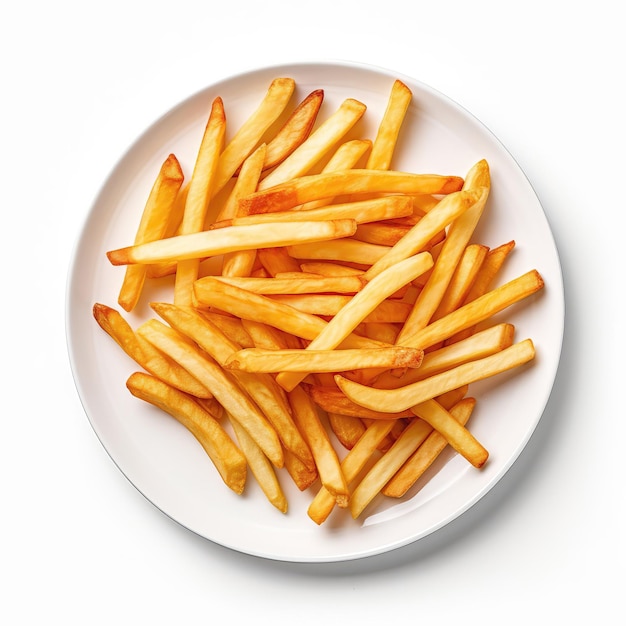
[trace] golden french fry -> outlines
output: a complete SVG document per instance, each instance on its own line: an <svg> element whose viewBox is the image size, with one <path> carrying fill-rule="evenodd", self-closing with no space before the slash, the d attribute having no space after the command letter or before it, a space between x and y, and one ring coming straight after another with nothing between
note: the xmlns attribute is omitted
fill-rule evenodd
<svg viewBox="0 0 626 626"><path fill-rule="evenodd" d="M392 372L384 372L377 377L374 384L378 388L397 388L448 370L462 364L497 353L513 344L515 330L513 324L501 323L479 332L463 340L431 352L425 353L421 366L415 370L408 370L399 376Z"/></svg>
<svg viewBox="0 0 626 626"><path fill-rule="evenodd" d="M238 226L182 235L107 252L108 259L114 265L123 265L135 263L156 263L176 260L180 266L180 261L220 255L239 250L247 250L259 247L269 247L290 246L300 242L323 241L329 239L351 236L356 230L356 222L352 220L329 220L317 222L282 222L269 225L257 224Z"/></svg>
<svg viewBox="0 0 626 626"><path fill-rule="evenodd" d="M389 268L366 284L330 321L321 333L311 341L307 348L311 350L330 349L336 348L349 336L359 323L389 296L401 287L429 269L432 265L432 258L429 253L424 252L406 259ZM280 372L275 379L285 389L289 391L305 378L301 374L293 372Z"/></svg>
<svg viewBox="0 0 626 626"><path fill-rule="evenodd" d="M344 415L331 412L327 414L330 427L333 433L341 445L349 451L356 443L365 430L366 426L361 419L357 417Z"/></svg>
<svg viewBox="0 0 626 626"><path fill-rule="evenodd" d="M253 293L269 295L280 294L307 294L326 293L353 294L361 290L364 285L364 280L358 276L354 276L302 278L283 278L275 277L271 278L239 277L216 276L209 279L216 279L227 284L235 286ZM201 285L204 277L197 282Z"/></svg>
<svg viewBox="0 0 626 626"><path fill-rule="evenodd" d="M245 486L247 474L247 463L243 455L217 420L187 395L155 377L141 372L135 372L127 379L127 387L134 396L158 407L171 415L191 432L202 446L217 469L225 484L236 493L241 494Z"/></svg>
<svg viewBox="0 0 626 626"><path fill-rule="evenodd" d="M405 429L391 447L373 466L354 489L351 496L349 506L352 517L356 519L402 465L427 437L432 431L432 426L420 419L414 419Z"/></svg>
<svg viewBox="0 0 626 626"><path fill-rule="evenodd" d="M349 490L341 468L339 460L326 431L320 420L316 407L302 388L297 386L287 394L293 411L295 420L308 443L314 457L321 482L333 496L340 507L346 507L349 499Z"/></svg>
<svg viewBox="0 0 626 626"><path fill-rule="evenodd" d="M374 143L366 165L367 169L389 170L398 139L400 130L412 98L412 92L401 80L395 80L392 87L386 109L380 123Z"/></svg>
<svg viewBox="0 0 626 626"><path fill-rule="evenodd" d="M223 188L235 172L256 146L265 133L280 116L288 104L295 89L295 81L288 77L279 77L272 81L264 97L258 107L240 127L221 153L216 173L213 195Z"/></svg>
<svg viewBox="0 0 626 626"><path fill-rule="evenodd" d="M391 247L398 243L409 231L411 227L409 226L395 224L365 223L358 224L354 238L360 241L377 245L381 245Z"/></svg>
<svg viewBox="0 0 626 626"><path fill-rule="evenodd" d="M273 350L264 350L257 348L243 349L233 354L225 363L225 368L258 373L293 372L308 373L350 371L348 370L378 367L389 368L400 367L419 368L423 357L423 351L393 346L388 348L328 350L291 349Z"/></svg>
<svg viewBox="0 0 626 626"><path fill-rule="evenodd" d="M316 467L311 468L306 465L295 455L286 448L284 451L284 467L293 481L300 491L304 491L314 484L319 475Z"/></svg>
<svg viewBox="0 0 626 626"><path fill-rule="evenodd" d="M135 237L134 243L138 244L163 238L167 230L173 208L184 178L181 166L174 154L170 154L161 166L143 211L141 219ZM118 297L118 302L127 313L134 309L140 297L147 274L147 266L127 266Z"/></svg>
<svg viewBox="0 0 626 626"><path fill-rule="evenodd" d="M123 350L130 357L142 368L175 388L200 398L211 398L212 394L205 386L177 363L165 356L139 335L135 331L117 310L97 302L93 307L93 316L99 325Z"/></svg>
<svg viewBox="0 0 626 626"><path fill-rule="evenodd" d="M310 134L308 138L262 180L259 184L259 190L266 189L305 174L345 135L361 118L365 112L366 107L363 103L348 97L329 118Z"/></svg>
<svg viewBox="0 0 626 626"><path fill-rule="evenodd" d="M284 459L281 444L277 434L266 417L240 386L213 358L202 352L189 340L178 332L155 319L146 321L137 331L160 350L178 362L195 376L207 387L228 413L246 429L276 467L283 467Z"/></svg>
<svg viewBox="0 0 626 626"><path fill-rule="evenodd" d="M321 88L312 92L298 104L285 123L268 143L263 169L267 170L276 166L291 154L309 137L314 126L324 98L324 92Z"/></svg>
<svg viewBox="0 0 626 626"><path fill-rule="evenodd" d="M393 427L395 421L389 420L378 420L366 429L361 437L342 461L341 468L349 485L361 471ZM323 523L332 511L335 505L335 499L323 485L309 506L308 515L318 525Z"/></svg>
<svg viewBox="0 0 626 626"><path fill-rule="evenodd" d="M436 460L449 443L438 431L434 430L384 487L381 492L387 497L402 498L407 492ZM450 413L463 427L468 421L476 403L475 398L465 398L450 409Z"/></svg>
<svg viewBox="0 0 626 626"><path fill-rule="evenodd" d="M535 350L531 339L525 339L493 355L478 359L397 389L378 389L352 381L339 374L335 375L335 382L347 397L357 404L375 411L393 413L405 410L457 387L490 377L529 362L535 357Z"/></svg>
<svg viewBox="0 0 626 626"><path fill-rule="evenodd" d="M231 419L230 421L242 451L250 469L270 503L283 513L287 512L288 506L286 498L272 464L255 441L236 419Z"/></svg>
<svg viewBox="0 0 626 626"><path fill-rule="evenodd" d="M461 190L464 179L454 175L427 174L393 171L382 171L362 169L352 169L344 171L305 175L256 192L240 201L248 214L287 210L311 201L347 194L370 193L439 194L447 194Z"/></svg>
<svg viewBox="0 0 626 626"><path fill-rule="evenodd" d="M406 216L412 213L412 199L405 195L394 195L376 198L326 205L322 207L305 210L271 212L230 218L218 221L211 225L212 229L222 228L227 226L278 222L287 221L319 221L335 219L353 219L358 225ZM405 232L409 228L404 228Z"/></svg>
<svg viewBox="0 0 626 626"><path fill-rule="evenodd" d="M365 272L360 269L339 263L336 263L328 261L311 261L301 263L300 267L302 271L325 276L334 276L357 275L363 274Z"/></svg>
<svg viewBox="0 0 626 626"><path fill-rule="evenodd" d="M203 229L210 199L213 192L213 187L219 159L223 147L226 127L226 120L222 98L216 97L212 104L211 110L200 145L186 199L182 221L179 232L183 236L197 233ZM174 301L183 304L191 304L192 285L198 274L200 261L199 257L183 259L177 259L176 276L174 291Z"/></svg>
<svg viewBox="0 0 626 626"><path fill-rule="evenodd" d="M398 339L397 344L418 347L425 349L451 336L460 331L473 326L488 319L492 316L510 306L540 291L544 286L543 278L535 269L530 271L486 293L418 331L410 335L405 334L402 340Z"/></svg>
<svg viewBox="0 0 626 626"><path fill-rule="evenodd" d="M317 243L305 243L288 246L287 253L296 259L317 260L327 260L342 263L353 263L368 266L385 255L389 251L390 247L359 241L350 237L335 241L325 241Z"/></svg>

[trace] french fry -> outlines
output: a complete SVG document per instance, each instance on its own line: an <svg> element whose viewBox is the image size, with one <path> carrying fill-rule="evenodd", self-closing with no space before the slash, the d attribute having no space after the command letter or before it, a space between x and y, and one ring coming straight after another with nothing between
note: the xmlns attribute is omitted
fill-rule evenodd
<svg viewBox="0 0 626 626"><path fill-rule="evenodd" d="M401 498L418 481L448 445L447 440L438 431L434 430L403 465L383 488L382 492L386 497ZM465 398L450 409L450 413L462 426L466 425L476 404L475 398Z"/></svg>
<svg viewBox="0 0 626 626"><path fill-rule="evenodd" d="M325 241L317 243L304 243L291 245L287 247L288 254L296 259L317 260L328 260L336 262L353 263L367 266L381 258L389 251L390 247L359 241L348 237L339 241Z"/></svg>
<svg viewBox="0 0 626 626"><path fill-rule="evenodd" d="M378 128L376 137L366 164L366 169L386 170L390 168L401 127L412 98L412 92L401 80L395 80L392 86L385 112Z"/></svg>
<svg viewBox="0 0 626 626"><path fill-rule="evenodd" d="M328 261L308 261L300 264L301 271L327 276L336 276L355 275L364 274L363 270L339 263Z"/></svg>
<svg viewBox="0 0 626 626"><path fill-rule="evenodd" d="M359 417L350 416L329 412L327 415L329 424L333 433L341 445L349 451L356 443L365 430L366 427L363 422Z"/></svg>
<svg viewBox="0 0 626 626"><path fill-rule="evenodd" d="M308 138L314 126L324 98L324 93L323 89L317 89L306 96L298 105L281 128L268 143L263 166L264 171L271 169L283 161Z"/></svg>
<svg viewBox="0 0 626 626"><path fill-rule="evenodd" d="M97 302L93 307L93 316L101 328L121 347L123 351L141 367L158 378L181 391L200 398L212 398L211 392L186 370L157 350L148 342L140 336L136 332L117 310Z"/></svg>
<svg viewBox="0 0 626 626"><path fill-rule="evenodd" d="M278 435L265 416L236 382L216 361L201 351L179 333L154 318L145 322L137 331L160 350L167 354L191 372L207 387L229 414L245 428L276 467L282 467L284 463L282 448Z"/></svg>
<svg viewBox="0 0 626 626"><path fill-rule="evenodd" d="M362 169L353 169L344 171L305 175L258 191L239 201L249 214L287 210L311 201L347 194L370 193L439 194L447 194L461 190L464 181L462 177L453 175L423 174L394 171L381 171Z"/></svg>
<svg viewBox="0 0 626 626"><path fill-rule="evenodd" d="M358 225L406 216L412 213L412 198L403 194L336 204L330 204L322 207L305 210L295 210L263 213L223 219L214 223L210 228L215 229L228 226L279 222L284 221L303 221L341 219L353 219Z"/></svg>
<svg viewBox="0 0 626 626"><path fill-rule="evenodd" d="M305 174L355 125L365 113L366 107L363 103L348 97L327 120L311 133L309 137L259 183L259 189L263 190Z"/></svg>
<svg viewBox="0 0 626 626"><path fill-rule="evenodd" d="M250 469L260 486L268 501L280 511L286 514L288 507L288 503L272 464L255 441L236 419L232 419L231 422L233 430Z"/></svg>
<svg viewBox="0 0 626 626"><path fill-rule="evenodd" d="M172 416L191 432L202 446L217 469L225 484L239 495L244 491L247 475L247 463L243 455L217 420L195 402L191 397L153 376L137 371L129 377L126 384L128 389L135 397L156 406Z"/></svg>
<svg viewBox="0 0 626 626"><path fill-rule="evenodd" d="M123 265L137 263L158 263L176 260L180 266L180 261L203 258L241 250L248 250L260 247L271 247L290 246L302 242L322 241L335 238L350 237L356 230L356 222L352 220L328 220L317 222L285 222L275 223L270 226L262 224L245 225L175 236L170 238L115 250L107 252L107 256L113 265Z"/></svg>
<svg viewBox="0 0 626 626"><path fill-rule="evenodd" d="M314 457L321 482L333 496L340 507L346 507L349 499L349 490L341 468L339 460L326 431L320 420L316 407L302 388L297 385L288 395L295 420L308 443Z"/></svg>
<svg viewBox="0 0 626 626"><path fill-rule="evenodd" d="M357 404L375 411L392 413L402 411L428 400L457 387L490 377L529 362L535 357L535 351L532 340L525 339L493 355L478 359L397 389L378 389L352 381L339 374L335 375L335 382L347 397Z"/></svg>
<svg viewBox="0 0 626 626"><path fill-rule="evenodd" d="M316 482L319 476L316 466L312 468L306 465L295 455L286 448L284 451L284 467L295 484L300 491L304 491Z"/></svg>
<svg viewBox="0 0 626 626"><path fill-rule="evenodd" d="M429 269L432 265L432 258L429 253L421 253L396 264L370 281L335 315L320 334L314 338L306 348L310 350L333 349L337 347L349 336L359 323L378 306L384 300L398 289ZM304 379L300 373L282 372L276 376L277 382L288 391Z"/></svg>
<svg viewBox="0 0 626 626"><path fill-rule="evenodd" d="M280 273L300 271L300 267L296 260L290 256L285 248L281 247L273 248L261 248L257 250L257 257L263 268L269 276L275 276Z"/></svg>
<svg viewBox="0 0 626 626"><path fill-rule="evenodd" d="M269 295L282 294L309 294L326 293L353 294L361 290L364 285L364 280L358 276L299 278L283 278L277 277L269 278L216 276L218 277L209 277L220 281L254 293ZM198 281L201 286L203 280L202 278Z"/></svg>
<svg viewBox="0 0 626 626"><path fill-rule="evenodd" d="M213 193L213 187L218 165L218 161L223 147L226 127L226 120L223 103L221 97L216 97L213 101L210 114L204 132L196 159L186 199L182 221L179 232L183 236L188 236L202 231L210 200ZM174 292L174 301L183 304L191 304L192 283L198 276L200 257L189 257L184 259L177 257L176 278ZM172 241L170 239L159 241ZM171 258L166 260L176 260Z"/></svg>
<svg viewBox="0 0 626 626"><path fill-rule="evenodd" d="M304 373L337 372L376 367L392 368L397 367L419 368L423 357L422 350L394 347L384 348L334 350L336 349L318 350L298 349L266 350L255 348L243 349L233 354L225 363L226 369L258 373L295 372Z"/></svg>
<svg viewBox="0 0 626 626"><path fill-rule="evenodd" d="M295 81L288 77L279 77L272 81L263 99L257 108L240 127L220 155L213 188L213 195L223 188L243 162L257 145L265 133L280 116L288 105L295 89Z"/></svg>
<svg viewBox="0 0 626 626"><path fill-rule="evenodd" d="M167 230L173 208L184 178L181 166L174 154L170 154L162 164L147 201L136 233L134 243L138 244L163 238ZM127 266L118 297L118 302L121 307L128 312L134 309L140 297L147 274L147 266Z"/></svg>

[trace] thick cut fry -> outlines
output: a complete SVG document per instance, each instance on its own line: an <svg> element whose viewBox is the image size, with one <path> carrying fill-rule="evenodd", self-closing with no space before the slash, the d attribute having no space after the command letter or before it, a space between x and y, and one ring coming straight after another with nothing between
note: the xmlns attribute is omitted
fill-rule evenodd
<svg viewBox="0 0 626 626"><path fill-rule="evenodd" d="M399 376L392 372L385 372L376 378L374 385L378 388L398 388L452 368L465 363L497 353L513 344L515 330L513 324L501 323L474 334L466 339L425 354L421 366L415 370L408 370Z"/></svg>
<svg viewBox="0 0 626 626"><path fill-rule="evenodd" d="M341 468L349 485L354 480L392 429L394 424L394 420L379 420L366 429L360 439L342 461ZM308 515L318 525L323 523L332 511L335 505L335 499L323 485L308 508Z"/></svg>
<svg viewBox="0 0 626 626"><path fill-rule="evenodd" d="M531 339L525 339L493 355L464 364L422 380L397 389L376 389L350 380L340 375L335 375L335 382L350 400L364 407L376 411L393 413L405 410L457 387L484 379L522 365L532 360L536 353Z"/></svg>
<svg viewBox="0 0 626 626"><path fill-rule="evenodd" d="M486 463L489 454L482 444L440 404L434 400L428 400L411 407L412 412L425 421L444 437L449 444L475 467L480 468Z"/></svg>
<svg viewBox="0 0 626 626"><path fill-rule="evenodd" d="M135 237L134 244L139 244L160 239L165 235L176 199L183 182L184 176L180 164L174 155L170 154L162 165L152 188L144 209ZM118 302L123 309L129 312L134 309L140 297L147 274L147 268L143 266L128 266L126 270L122 285L118 297Z"/></svg>
<svg viewBox="0 0 626 626"><path fill-rule="evenodd" d="M335 113L311 133L309 137L280 164L259 183L260 190L269 188L306 174L361 118L367 109L363 103L348 97L340 106Z"/></svg>
<svg viewBox="0 0 626 626"><path fill-rule="evenodd" d="M401 80L395 80L392 87L387 106L377 132L372 149L366 164L366 169L389 170L401 127L412 98L412 92Z"/></svg>
<svg viewBox="0 0 626 626"><path fill-rule="evenodd" d="M240 350L231 356L224 365L228 369L240 370L259 373L292 372L308 373L331 372L338 372L375 367L398 367L419 368L423 357L423 351L405 348L390 347L373 349L317 350L302 349L298 350L262 350L257 348Z"/></svg>
<svg viewBox="0 0 626 626"><path fill-rule="evenodd" d="M364 285L364 280L359 276L299 278L278 278L234 277L218 276L212 278L254 293L270 295L281 294L311 294L324 293L353 294L361 290ZM197 281L201 284L204 279Z"/></svg>
<svg viewBox="0 0 626 626"><path fill-rule="evenodd" d="M352 169L345 171L306 175L256 192L240 201L249 214L286 210L311 201L347 194L370 193L439 194L447 194L461 190L464 179L454 175L422 174L394 171L381 171L362 169Z"/></svg>
<svg viewBox="0 0 626 626"><path fill-rule="evenodd" d="M532 270L494 289L443 317L411 335L405 335L397 344L416 347L427 348L451 336L460 331L473 326L488 319L492 316L515 303L540 291L544 287L544 282L540 274L536 270Z"/></svg>
<svg viewBox="0 0 626 626"><path fill-rule="evenodd" d="M350 300L351 296L336 294L310 294L302 295L295 294L291 295L274 295L273 299L288 305L306 313L323 316L335 316ZM370 313L363 319L363 323L403 323L411 309L411 304L397 300L388 299L383 301Z"/></svg>
<svg viewBox="0 0 626 626"><path fill-rule="evenodd" d="M223 219L231 216L236 218L239 214L239 208L238 199L256 190L261 173L266 151L266 145L262 144L244 161L234 186L218 218ZM222 264L222 274L228 276L248 276L252 271L256 257L256 249L250 249L224 254Z"/></svg>
<svg viewBox="0 0 626 626"><path fill-rule="evenodd" d="M294 422L289 405L283 391L272 377L267 374L252 375L243 371L233 371L232 376L239 385L253 400L276 431L283 445L297 456L310 468L314 468L314 461L311 452ZM216 326L191 307L181 307L165 303L152 303L153 309L174 328L194 342L223 367L241 348L236 342L229 338Z"/></svg>
<svg viewBox="0 0 626 626"><path fill-rule="evenodd" d="M399 261L425 249L435 236L476 203L480 198L482 192L471 190L464 190L449 194L440 201L438 205L426 214L404 237L388 250L387 254L381 258L375 260L367 272L365 277L369 280Z"/></svg>
<svg viewBox="0 0 626 626"><path fill-rule="evenodd" d="M283 467L284 459L281 444L277 434L257 405L252 402L248 395L228 373L220 367L214 359L202 352L184 336L155 319L144 323L138 330L143 336L160 350L174 359L194 375L207 387L228 413L246 429L276 467Z"/></svg>
<svg viewBox="0 0 626 626"><path fill-rule="evenodd" d="M223 188L242 163L254 149L265 133L284 111L290 100L295 89L295 82L292 78L282 77L273 80L259 106L242 125L226 146L220 156L213 189L213 195Z"/></svg>
<svg viewBox="0 0 626 626"><path fill-rule="evenodd" d="M295 420L308 443L315 459L318 472L321 482L333 496L340 507L346 507L349 499L349 492L347 483L343 474L337 454L331 443L326 430L320 420L316 407L302 388L297 386L288 394Z"/></svg>
<svg viewBox="0 0 626 626"><path fill-rule="evenodd" d="M212 193L219 157L223 147L226 124L226 119L222 99L218 97L213 101L211 110L196 159L193 172L188 191L181 225L179 231L181 235L188 235L202 231ZM178 260L174 293L174 299L176 303L187 304L191 303L193 281L198 277L200 258L196 257Z"/></svg>
<svg viewBox="0 0 626 626"><path fill-rule="evenodd" d="M225 228L182 235L107 252L107 256L113 265L121 265L137 263L156 263L176 260L199 259L210 256L215 256L239 250L247 250L259 247L278 247L294 245L301 242L322 241L329 239L351 236L356 230L356 222L352 220L331 220L318 222L283 222L270 225L258 224Z"/></svg>
<svg viewBox="0 0 626 626"><path fill-rule="evenodd" d="M211 225L211 229L222 228L227 226L278 222L287 221L305 221L339 219L354 219L357 224L363 224L402 217L412 214L412 199L405 195L394 195L380 198L367 199L328 205L322 207L306 210L271 212L232 218L219 221Z"/></svg>
<svg viewBox="0 0 626 626"><path fill-rule="evenodd" d="M298 104L285 123L268 143L263 169L267 170L276 166L291 154L309 137L314 126L324 98L324 92L321 88L312 92Z"/></svg>
<svg viewBox="0 0 626 626"><path fill-rule="evenodd" d="M155 377L137 371L127 379L127 387L134 396L156 406L172 416L190 431L202 446L217 469L225 484L236 493L241 494L245 486L247 474L247 463L243 455L217 420L186 394L172 387Z"/></svg>
<svg viewBox="0 0 626 626"><path fill-rule="evenodd" d="M327 260L342 263L353 263L368 266L380 259L389 251L390 247L359 241L348 237L339 241L324 241L317 243L306 243L288 246L287 250L288 254L297 259L316 260Z"/></svg>
<svg viewBox="0 0 626 626"><path fill-rule="evenodd" d="M97 302L93 307L93 316L102 329L121 347L123 351L141 367L168 384L184 392L200 398L212 398L211 392L186 370L154 348L151 344L137 334L130 325L117 310Z"/></svg>
<svg viewBox="0 0 626 626"><path fill-rule="evenodd" d="M420 419L414 419L386 453L376 463L354 489L351 497L349 506L352 517L356 519L370 503L394 474L427 437L432 431L432 426Z"/></svg>
<svg viewBox="0 0 626 626"><path fill-rule="evenodd" d="M369 314L383 301L398 289L426 271L432 266L432 258L429 253L421 253L398 263L376 277L366 285L335 315L320 334L306 348L312 350L333 349L339 346L362 321ZM276 380L285 389L289 391L304 378L300 373L284 372L277 375Z"/></svg>
<svg viewBox="0 0 626 626"><path fill-rule="evenodd" d="M404 464L382 490L383 495L401 499L435 461L448 444L447 440L438 431L434 430ZM461 425L465 426L469 419L476 403L475 398L465 398L450 409L450 413Z"/></svg>
<svg viewBox="0 0 626 626"><path fill-rule="evenodd" d="M272 464L254 440L235 418L230 420L237 439L250 469L270 503L283 513L286 513L288 508L287 500L279 482L277 475Z"/></svg>

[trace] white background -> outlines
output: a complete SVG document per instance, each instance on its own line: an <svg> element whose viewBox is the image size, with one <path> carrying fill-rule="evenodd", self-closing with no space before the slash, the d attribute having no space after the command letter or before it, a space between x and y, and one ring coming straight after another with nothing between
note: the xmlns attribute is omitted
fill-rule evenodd
<svg viewBox="0 0 626 626"><path fill-rule="evenodd" d="M26 2L3 9L1 46L3 94L0 98L0 170L2 174L2 242L0 257L5 286L1 316L3 366L0 450L1 503L0 530L0 622L8 624L49 623L54 617L68 624L193 623L221 618L261 624L289 621L308 624L406 619L439 624L563 623L574 618L617 624L624 577L624 449L626 417L622 397L624 336L617 319L624 302L623 240L624 116L623 32L614 2L568 3L530 0L516 4L491 1L422 3L319 0L314 3L241 1L236 3L111 1L98 5L60 0L56 3ZM186 531L147 502L117 469L95 435L80 405L69 366L64 329L66 280L73 247L93 199L119 157L147 126L178 102L215 81L255 67L303 60L352 61L376 65L413 77L448 95L479 118L513 154L537 191L554 233L563 266L566 300L566 326L561 365L547 409L527 448L502 481L465 515L426 539L388 554L347 563L306 565L271 562L226 550Z"/></svg>

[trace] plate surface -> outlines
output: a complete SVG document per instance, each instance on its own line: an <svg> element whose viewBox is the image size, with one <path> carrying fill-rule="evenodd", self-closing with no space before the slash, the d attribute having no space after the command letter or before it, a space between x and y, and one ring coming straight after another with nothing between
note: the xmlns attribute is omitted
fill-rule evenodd
<svg viewBox="0 0 626 626"><path fill-rule="evenodd" d="M148 500L178 523L207 539L240 552L276 560L299 562L329 562L362 558L395 549L425 537L461 515L491 489L517 459L535 429L550 395L560 357L564 320L563 284L557 250L543 209L527 178L505 148L481 123L455 102L414 79L376 68L340 63L310 63L267 68L226 79L188 98L149 127L128 150L106 180L88 214L75 249L68 279L66 327L70 360L79 396L95 433L119 469ZM169 153L175 153L189 178L211 101L218 95L223 97L230 129L236 129L257 106L272 79L280 75L296 78L298 98L320 87L326 92L320 120L331 114L345 97L360 99L368 108L357 134L373 139L394 78L401 78L414 92L392 168L464 176L474 163L484 157L491 166L493 192L475 240L493 247L514 239L517 244L500 277L501 283L536 267L547 282L542 293L504 312L501 319L515 323L518 339L532 337L537 349L537 359L522 371L473 385L470 392L479 400L469 426L491 453L485 468L477 471L456 455L444 454L431 481L415 486L402 501L377 500L357 521L338 510L319 528L305 513L313 493L301 493L284 480L290 509L284 516L269 504L252 479L243 498L231 493L224 485L197 441L170 417L131 396L124 385L129 374L137 368L96 324L90 312L95 301L115 306L124 269L110 266L104 252L130 244L158 168ZM152 292L128 319L133 326L149 316L146 300L159 297Z"/></svg>

